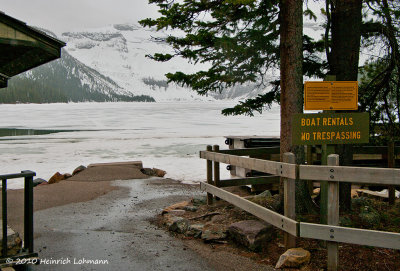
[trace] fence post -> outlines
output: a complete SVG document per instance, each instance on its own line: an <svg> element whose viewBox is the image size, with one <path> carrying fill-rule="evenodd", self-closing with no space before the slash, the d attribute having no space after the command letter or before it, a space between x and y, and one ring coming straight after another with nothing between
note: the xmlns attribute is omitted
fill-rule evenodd
<svg viewBox="0 0 400 271"><path fill-rule="evenodd" d="M337 226L339 223L339 182L335 180L335 169L333 168L329 170L331 174L330 177L331 181L328 182L328 192L327 224L330 225ZM338 251L338 242L333 242L327 241L328 265L328 271L336 271L338 268L338 262L339 258ZM335 154L328 155L327 162L328 166L339 166L339 155ZM331 238L334 238L335 234L333 228L331 231Z"/></svg>
<svg viewBox="0 0 400 271"><path fill-rule="evenodd" d="M388 146L388 168L394 168L395 166L395 155L394 151L395 147L394 141L389 141ZM395 203L395 186L392 185L388 187L389 205L394 205Z"/></svg>
<svg viewBox="0 0 400 271"><path fill-rule="evenodd" d="M320 181L320 220L321 224L327 224L327 214L328 188L328 182L324 181ZM334 153L335 151L335 146L330 144L328 145L322 145L321 164L324 165L328 165L328 164L327 160L329 155Z"/></svg>
<svg viewBox="0 0 400 271"><path fill-rule="evenodd" d="M295 187L297 175L295 179L284 178L284 215L289 218L295 219ZM286 249L292 248L296 247L296 237L286 232L284 234L284 244ZM292 153L283 153L283 162L288 163L295 164L295 155ZM296 175L299 173L296 169Z"/></svg>
<svg viewBox="0 0 400 271"><path fill-rule="evenodd" d="M212 162L211 160L207 160L207 183L213 185L212 174ZM207 193L207 203L208 205L212 205L213 203L213 195L211 193ZM212 151L212 146L210 145L207 146L207 151Z"/></svg>
<svg viewBox="0 0 400 271"><path fill-rule="evenodd" d="M25 177L24 198L24 248L30 252L31 253L33 253L34 244L32 243L34 242L33 229L33 177L31 176L29 177ZM24 174L24 171L20 172Z"/></svg>
<svg viewBox="0 0 400 271"><path fill-rule="evenodd" d="M2 256L3 258L7 256L7 241L8 243L7 236L7 181L6 179L2 179Z"/></svg>
<svg viewBox="0 0 400 271"><path fill-rule="evenodd" d="M313 165L313 158L312 145L307 145L306 148L306 157L307 165ZM309 191L310 195L312 195L314 190L313 181L308 179L307 184Z"/></svg>
<svg viewBox="0 0 400 271"><path fill-rule="evenodd" d="M216 187L220 187L220 163L218 162L214 162L214 184ZM216 152L220 151L219 150L219 145L214 145L213 147L213 151ZM214 199L219 200L219 198L217 197Z"/></svg>

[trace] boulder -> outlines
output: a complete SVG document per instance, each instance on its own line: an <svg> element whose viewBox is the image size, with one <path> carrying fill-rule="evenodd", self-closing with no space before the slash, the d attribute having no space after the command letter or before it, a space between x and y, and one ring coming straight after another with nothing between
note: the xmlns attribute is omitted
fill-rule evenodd
<svg viewBox="0 0 400 271"><path fill-rule="evenodd" d="M196 206L205 205L207 202L207 197L205 196L197 196L193 198L192 199L191 201L194 206Z"/></svg>
<svg viewBox="0 0 400 271"><path fill-rule="evenodd" d="M185 206L183 209L183 210L192 212L196 212L198 209L198 207L189 205L190 206Z"/></svg>
<svg viewBox="0 0 400 271"><path fill-rule="evenodd" d="M155 176L159 177L163 177L165 176L167 172L163 170L155 168L153 168L153 169Z"/></svg>
<svg viewBox="0 0 400 271"><path fill-rule="evenodd" d="M311 255L309 251L305 250L302 248L291 248L281 255L275 267L276 268L278 269L283 268L299 268L304 265L308 264L311 258Z"/></svg>
<svg viewBox="0 0 400 271"><path fill-rule="evenodd" d="M164 214L171 212L173 210L182 210L191 203L188 201L182 201L184 202L180 202L167 207L163 210L161 214L163 215Z"/></svg>
<svg viewBox="0 0 400 271"><path fill-rule="evenodd" d="M192 236L196 238L200 238L201 237L204 226L203 224L192 224L194 225L189 225L188 230L187 228L186 235L188 236Z"/></svg>
<svg viewBox="0 0 400 271"><path fill-rule="evenodd" d="M150 169L152 168L142 168L141 171L144 174L149 176L160 177L164 177L166 173L166 171L160 169L154 168Z"/></svg>
<svg viewBox="0 0 400 271"><path fill-rule="evenodd" d="M237 222L230 225L228 229L231 236L235 241L253 251L258 251L262 249L274 236L275 232L272 225L255 220L245 220L243 221Z"/></svg>
<svg viewBox="0 0 400 271"><path fill-rule="evenodd" d="M269 190L265 190L265 191L255 196L255 198L260 197L258 198L272 197L272 195L270 191Z"/></svg>
<svg viewBox="0 0 400 271"><path fill-rule="evenodd" d="M172 210L168 212L170 214L174 216L181 216L185 214L186 212L185 210L177 209L173 210Z"/></svg>
<svg viewBox="0 0 400 271"><path fill-rule="evenodd" d="M20 234L16 232L8 226L7 227L7 255L10 256L17 255L15 254L19 253L22 248L22 240L19 235ZM0 232L2 232L2 225L0 225ZM0 236L0 243L2 243L2 236ZM2 251L1 249L0 254L2 257Z"/></svg>
<svg viewBox="0 0 400 271"><path fill-rule="evenodd" d="M37 178L33 180L33 186L35 187L41 184L46 183L47 185L47 181L41 178Z"/></svg>
<svg viewBox="0 0 400 271"><path fill-rule="evenodd" d="M151 176L157 176L154 170L150 168L144 168L140 169L141 172L146 175Z"/></svg>
<svg viewBox="0 0 400 271"><path fill-rule="evenodd" d="M86 169L86 167L82 165L78 166L73 172L72 175L75 175L81 172Z"/></svg>
<svg viewBox="0 0 400 271"><path fill-rule="evenodd" d="M212 223L217 223L222 222L227 218L223 215L216 215L212 216L212 217L210 221Z"/></svg>
<svg viewBox="0 0 400 271"><path fill-rule="evenodd" d="M282 207L279 195L277 194L272 196L270 192L267 190L262 193L258 195L251 197L248 198L248 200L267 208L272 210L276 212L280 212L282 208Z"/></svg>
<svg viewBox="0 0 400 271"><path fill-rule="evenodd" d="M57 172L49 179L48 184L52 184L57 183L63 180L65 180L65 179L64 175L58 172Z"/></svg>
<svg viewBox="0 0 400 271"><path fill-rule="evenodd" d="M63 174L64 176L64 178L65 180L72 177L72 174L68 173Z"/></svg>
<svg viewBox="0 0 400 271"><path fill-rule="evenodd" d="M170 220L170 224L168 228L171 231L179 233L185 233L187 230L189 226L189 223L187 219L180 217L171 217Z"/></svg>
<svg viewBox="0 0 400 271"><path fill-rule="evenodd" d="M227 238L227 232L221 229L222 230L206 230L202 231L201 238L204 242L208 243L211 242L218 242L223 240Z"/></svg>

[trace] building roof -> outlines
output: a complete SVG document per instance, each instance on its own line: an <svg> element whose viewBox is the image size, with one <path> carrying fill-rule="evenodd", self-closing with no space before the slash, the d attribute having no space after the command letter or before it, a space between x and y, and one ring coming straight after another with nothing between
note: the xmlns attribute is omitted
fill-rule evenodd
<svg viewBox="0 0 400 271"><path fill-rule="evenodd" d="M14 18L9 16L0 11L0 87L6 87L8 78L53 60L61 57L61 48L65 46L65 43L48 35L42 31L27 25L27 24Z"/></svg>

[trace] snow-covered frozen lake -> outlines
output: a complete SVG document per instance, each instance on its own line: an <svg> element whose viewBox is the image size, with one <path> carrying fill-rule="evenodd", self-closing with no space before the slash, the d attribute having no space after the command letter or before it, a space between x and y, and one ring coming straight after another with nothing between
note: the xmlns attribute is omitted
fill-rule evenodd
<svg viewBox="0 0 400 271"><path fill-rule="evenodd" d="M0 129L9 128L47 130L68 130L63 132L40 135L10 136L0 137L0 174L16 173L22 170L34 170L40 178L49 179L55 172L70 173L79 165L87 165L91 163L142 160L144 167L160 168L167 171L166 177L172 178L185 182L197 182L205 179L205 161L199 158L199 151L205 149L207 145L219 144L222 148L226 148L224 135L250 135L279 136L279 107L253 117L241 116L232 116L226 117L220 114L222 109L234 105L234 102L171 102L169 103L90 103L68 104L32 104L0 105ZM18 181L8 181L8 188L22 188L22 180ZM228 177L230 173L222 167L221 174L223 178Z"/></svg>

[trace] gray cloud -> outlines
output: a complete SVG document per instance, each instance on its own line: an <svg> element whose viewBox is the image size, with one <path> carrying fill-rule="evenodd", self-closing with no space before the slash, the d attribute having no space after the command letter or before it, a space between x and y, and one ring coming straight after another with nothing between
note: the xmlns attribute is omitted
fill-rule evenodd
<svg viewBox="0 0 400 271"><path fill-rule="evenodd" d="M144 18L157 16L156 7L148 4L148 0L11 0L0 0L1 11L20 20L25 22L29 25L41 27L52 31L59 34L65 31L69 31L78 30L83 28L100 27L116 23L135 22Z"/></svg>

